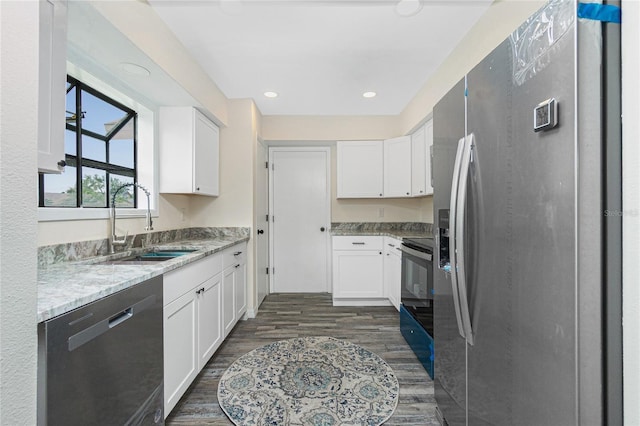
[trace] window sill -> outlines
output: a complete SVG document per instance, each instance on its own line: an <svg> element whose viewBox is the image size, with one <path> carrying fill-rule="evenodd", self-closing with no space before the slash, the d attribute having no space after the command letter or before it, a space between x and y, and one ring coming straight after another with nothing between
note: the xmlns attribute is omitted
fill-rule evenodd
<svg viewBox="0 0 640 426"><path fill-rule="evenodd" d="M110 209L104 208L38 208L38 222L62 221L83 220L102 220L110 218ZM147 209L131 209L117 208L116 211L117 218L131 218L146 217ZM151 212L152 217L158 217L158 213L156 209L152 209Z"/></svg>

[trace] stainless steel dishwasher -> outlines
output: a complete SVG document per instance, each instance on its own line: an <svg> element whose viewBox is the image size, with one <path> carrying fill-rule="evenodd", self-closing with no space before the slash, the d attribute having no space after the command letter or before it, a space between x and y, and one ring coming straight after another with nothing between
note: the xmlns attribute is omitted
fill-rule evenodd
<svg viewBox="0 0 640 426"><path fill-rule="evenodd" d="M64 425L153 425L164 424L163 405L163 353L162 276L143 282L68 313L39 324L38 332L39 344L38 369L38 424L51 426Z"/></svg>

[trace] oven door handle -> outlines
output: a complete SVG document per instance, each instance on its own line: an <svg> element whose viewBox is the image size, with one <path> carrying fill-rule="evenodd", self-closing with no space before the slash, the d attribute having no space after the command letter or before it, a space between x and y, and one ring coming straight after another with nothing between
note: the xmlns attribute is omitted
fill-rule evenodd
<svg viewBox="0 0 640 426"><path fill-rule="evenodd" d="M421 259L423 259L428 261L432 261L432 254L416 250L406 246L403 244L400 246L400 250L403 252Z"/></svg>

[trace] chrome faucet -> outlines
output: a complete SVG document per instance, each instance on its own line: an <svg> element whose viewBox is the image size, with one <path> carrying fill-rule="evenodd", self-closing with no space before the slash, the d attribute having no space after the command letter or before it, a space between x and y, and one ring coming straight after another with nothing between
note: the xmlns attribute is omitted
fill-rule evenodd
<svg viewBox="0 0 640 426"><path fill-rule="evenodd" d="M150 206L150 192L143 186L137 183L127 183L118 187L113 193L111 203L111 254L115 253L115 246L125 246L128 235L128 231L126 231L125 235L121 238L116 235L116 230L115 226L116 218L116 196L123 188L130 187L136 187L142 190L146 194L147 200L146 226L143 230L148 231L153 230Z"/></svg>

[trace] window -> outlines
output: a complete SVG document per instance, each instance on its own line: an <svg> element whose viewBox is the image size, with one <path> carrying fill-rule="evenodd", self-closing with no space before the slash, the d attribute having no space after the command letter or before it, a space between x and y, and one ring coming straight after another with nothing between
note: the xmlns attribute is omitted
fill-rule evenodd
<svg viewBox="0 0 640 426"><path fill-rule="evenodd" d="M137 183L137 116L136 112L72 77L67 76L65 154L66 166L62 174L39 174L39 207L86 207L105 208L110 206L112 194L123 185ZM133 186L129 186L117 191L116 207L137 207L137 196Z"/></svg>

